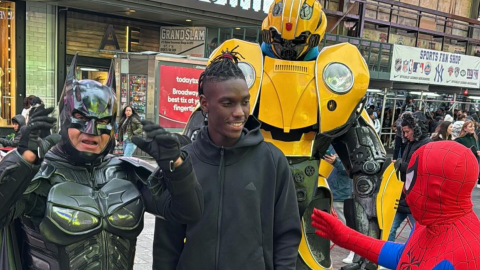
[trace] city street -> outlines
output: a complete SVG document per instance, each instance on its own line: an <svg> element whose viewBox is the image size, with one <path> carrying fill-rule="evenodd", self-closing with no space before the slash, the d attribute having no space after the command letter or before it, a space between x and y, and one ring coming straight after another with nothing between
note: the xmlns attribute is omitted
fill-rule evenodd
<svg viewBox="0 0 480 270"><path fill-rule="evenodd" d="M145 222L144 229L138 239L137 244L137 251L136 253L134 270L150 270L152 261L152 251L154 228L155 218L151 214L145 213ZM341 260L348 255L348 251L337 246L335 246L332 250L333 269L338 269L345 265ZM474 205L474 209L477 215L480 215L480 189L476 188L475 187L472 200ZM410 229L408 225L404 227L405 223L403 223L399 230L403 228L404 229L398 239L399 242L405 242L407 238L410 233Z"/></svg>

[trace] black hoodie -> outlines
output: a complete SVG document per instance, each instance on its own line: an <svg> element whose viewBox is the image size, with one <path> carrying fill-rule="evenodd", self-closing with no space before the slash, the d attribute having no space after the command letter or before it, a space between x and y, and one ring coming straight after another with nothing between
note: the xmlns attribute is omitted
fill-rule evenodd
<svg viewBox="0 0 480 270"><path fill-rule="evenodd" d="M161 270L180 269L243 269L253 269L257 270L268 269L295 269L298 245L301 239L300 221L294 184L287 160L281 151L271 144L264 141L260 128L260 124L254 117L250 117L245 126L242 137L233 147L218 147L209 138L207 127L203 128L194 142L184 148L190 154L196 175L202 187L205 200L205 211L199 222L185 226L176 226L157 218L153 254L159 254L154 259L153 269Z"/></svg>
<svg viewBox="0 0 480 270"><path fill-rule="evenodd" d="M4 146L5 147L17 147L19 142L22 135L21 131L20 131L22 126L25 125L25 119L23 115L19 114L12 118L12 121L17 122L19 126L17 130L13 139L11 140L6 139L4 138L0 138L0 144Z"/></svg>

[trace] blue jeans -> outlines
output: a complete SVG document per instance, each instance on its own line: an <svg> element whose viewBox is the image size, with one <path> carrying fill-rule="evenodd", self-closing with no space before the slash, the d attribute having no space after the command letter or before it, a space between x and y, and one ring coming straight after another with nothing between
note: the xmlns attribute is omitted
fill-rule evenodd
<svg viewBox="0 0 480 270"><path fill-rule="evenodd" d="M123 141L123 156L128 157L132 157L133 154L136 149L137 146L130 141L131 140L127 140Z"/></svg>
<svg viewBox="0 0 480 270"><path fill-rule="evenodd" d="M395 242L395 240L397 232L398 229L404 220L408 217L409 220L412 225L412 227L415 223L415 221L412 215L413 214L408 214L397 212L394 219L390 233L388 239L388 241Z"/></svg>

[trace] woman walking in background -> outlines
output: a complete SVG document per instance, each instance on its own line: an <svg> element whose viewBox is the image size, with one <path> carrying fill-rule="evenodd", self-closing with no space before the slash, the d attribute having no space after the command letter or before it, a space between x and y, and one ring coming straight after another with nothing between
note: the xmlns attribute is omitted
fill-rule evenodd
<svg viewBox="0 0 480 270"><path fill-rule="evenodd" d="M434 141L451 140L452 140L452 134L453 126L452 122L448 121L442 121L437 127L431 137L433 142Z"/></svg>
<svg viewBox="0 0 480 270"><path fill-rule="evenodd" d="M136 148L136 145L132 143L132 137L135 135L140 135L143 131L139 116L133 108L129 106L126 106L123 111L118 129L119 134L118 138L123 145L123 152L125 157L131 157Z"/></svg>
<svg viewBox="0 0 480 270"><path fill-rule="evenodd" d="M479 159L480 155L479 147L477 141L478 143L478 138L476 134L475 133L475 127L474 122L469 120L470 121L465 121L464 125L463 125L459 135L455 140L457 142L472 150L473 154L477 157L477 161ZM480 173L479 175L479 179L477 183L477 188L480 188Z"/></svg>
<svg viewBox="0 0 480 270"><path fill-rule="evenodd" d="M35 96L33 95L27 96L29 97L24 98L24 107L21 114L23 115L26 120L28 115L28 114L31 107L33 98L35 98Z"/></svg>

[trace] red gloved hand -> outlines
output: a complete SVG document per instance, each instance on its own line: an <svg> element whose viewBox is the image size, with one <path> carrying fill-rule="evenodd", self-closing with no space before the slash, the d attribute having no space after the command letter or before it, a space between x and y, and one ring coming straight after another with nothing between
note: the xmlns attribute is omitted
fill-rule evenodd
<svg viewBox="0 0 480 270"><path fill-rule="evenodd" d="M353 251L363 257L375 263L377 263L380 252L385 242L362 234L344 225L340 220L325 212L317 209L314 209L312 216L312 226L317 229L315 233L319 236L330 240L340 247Z"/></svg>

